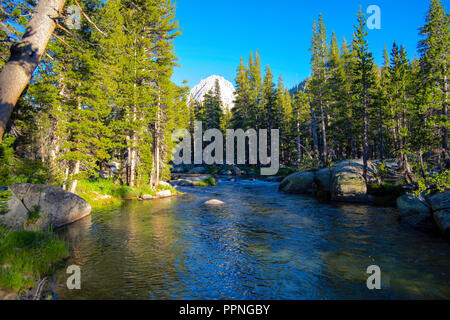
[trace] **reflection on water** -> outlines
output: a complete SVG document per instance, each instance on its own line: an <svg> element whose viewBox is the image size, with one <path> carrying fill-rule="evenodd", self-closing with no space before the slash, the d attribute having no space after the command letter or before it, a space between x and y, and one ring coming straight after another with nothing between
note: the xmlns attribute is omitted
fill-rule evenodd
<svg viewBox="0 0 450 320"><path fill-rule="evenodd" d="M147 202L130 202L121 207L94 212L92 216L69 226L60 233L70 241L72 256L66 265L79 264L82 275L82 289L70 291L65 286L67 276L64 269L55 275L53 287L56 298L63 299L309 299L450 298L450 245L436 233L423 233L398 224L395 210L354 205L334 205L322 204L312 198L278 193L276 183L243 181L223 182L212 188L183 188L186 194L180 197ZM367 266L379 265L382 271L382 290L370 291L366 288ZM219 207L206 207L201 203L214 197L227 203Z"/></svg>

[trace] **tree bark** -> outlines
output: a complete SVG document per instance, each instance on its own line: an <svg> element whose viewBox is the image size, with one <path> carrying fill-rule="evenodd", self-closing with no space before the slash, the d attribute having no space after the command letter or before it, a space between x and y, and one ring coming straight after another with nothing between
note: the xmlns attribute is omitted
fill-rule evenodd
<svg viewBox="0 0 450 320"><path fill-rule="evenodd" d="M78 181L77 179L73 179L70 184L69 191L69 192L74 193L76 192L77 183ZM72 176L75 176L79 174L80 172L80 162L78 159L75 164Z"/></svg>
<svg viewBox="0 0 450 320"><path fill-rule="evenodd" d="M313 109L312 105L310 110L311 114L311 122L310 127L311 125L311 131L313 136L314 152L314 156L316 157L319 153L319 146L317 129L317 125L314 112Z"/></svg>
<svg viewBox="0 0 450 320"><path fill-rule="evenodd" d="M442 144L443 150L444 148L444 154L446 150L447 152L448 146L448 131L447 127L449 119L448 118L448 84L447 69L445 66L444 73L445 71L444 80L444 93L445 97L444 98L443 109L443 113L445 124L443 127L443 135L442 140L443 138Z"/></svg>
<svg viewBox="0 0 450 320"><path fill-rule="evenodd" d="M367 89L364 83L364 90L363 88L364 93L363 102L363 176L367 184L367 173L368 151L368 127L367 100Z"/></svg>
<svg viewBox="0 0 450 320"><path fill-rule="evenodd" d="M36 6L25 33L21 41L11 47L11 55L9 60L3 68L0 74L0 144L13 109L39 63L52 34L55 28L55 23L54 19L58 17L64 5L65 0L40 0Z"/></svg>
<svg viewBox="0 0 450 320"><path fill-rule="evenodd" d="M323 162L324 166L327 166L328 164L328 156L327 137L325 119L324 108L322 102L320 102L321 119L322 133L323 153Z"/></svg>

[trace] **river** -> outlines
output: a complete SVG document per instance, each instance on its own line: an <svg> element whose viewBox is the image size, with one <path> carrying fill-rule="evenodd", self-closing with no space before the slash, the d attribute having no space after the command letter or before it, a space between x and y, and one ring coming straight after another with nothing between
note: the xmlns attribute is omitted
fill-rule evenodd
<svg viewBox="0 0 450 320"><path fill-rule="evenodd" d="M282 194L277 191L278 184L259 181L239 180L235 182L221 182L216 187L180 187L183 196L146 202L131 201L118 208L97 210L89 217L72 224L58 232L70 242L71 256L66 265L78 265L81 269L81 290L68 290L65 284L68 276L63 268L53 276L52 287L54 299L415 299L450 299L450 243L442 238L438 232L424 232L399 224L395 209L348 204L325 204L306 196ZM365 282L369 276L366 272L369 265L378 265L381 270L382 289L369 291ZM224 201L225 205L218 207L208 207L201 204L210 198Z"/></svg>

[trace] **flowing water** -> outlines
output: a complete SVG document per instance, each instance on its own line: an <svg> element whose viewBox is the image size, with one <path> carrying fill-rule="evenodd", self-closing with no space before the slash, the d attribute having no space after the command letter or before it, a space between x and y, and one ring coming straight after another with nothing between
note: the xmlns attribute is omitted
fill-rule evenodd
<svg viewBox="0 0 450 320"><path fill-rule="evenodd" d="M68 276L63 268L53 278L54 297L58 299L409 299L450 298L450 243L442 239L438 233L414 230L398 223L395 209L345 204L336 205L324 204L310 197L284 194L277 191L278 184L258 181L240 180L235 182L221 182L218 186L203 188L180 188L185 194L179 197L145 202L132 201L119 208L101 210L59 232L70 241L71 256L66 265L78 265L81 269L81 290L68 290L65 285ZM378 265L381 270L382 290L367 290L366 281L370 275L366 273L369 265ZM225 205L218 207L207 207L201 203L212 198L224 201Z"/></svg>

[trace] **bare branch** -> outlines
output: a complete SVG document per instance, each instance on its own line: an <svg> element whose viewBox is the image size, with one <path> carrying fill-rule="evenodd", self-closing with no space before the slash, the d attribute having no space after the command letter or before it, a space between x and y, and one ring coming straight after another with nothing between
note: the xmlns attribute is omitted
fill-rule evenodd
<svg viewBox="0 0 450 320"><path fill-rule="evenodd" d="M77 35L71 32L62 26L60 24L56 22L56 27L60 28L62 30L67 33L71 36L79 40L88 45L95 46L100 46L97 44L91 43L86 41Z"/></svg>
<svg viewBox="0 0 450 320"><path fill-rule="evenodd" d="M52 32L52 36L53 36L58 40L60 41L67 46L73 50L77 51L81 53L85 53L84 52L78 49L74 48L68 44L65 40L53 33Z"/></svg>
<svg viewBox="0 0 450 320"><path fill-rule="evenodd" d="M86 15L77 1L78 0L74 0L75 3L80 10L82 14L86 19L86 20L94 26L97 30L98 31L104 36L106 36L106 33L105 33L99 29L95 23Z"/></svg>

